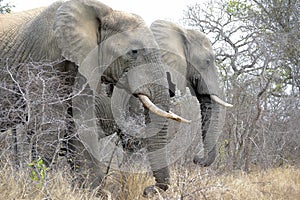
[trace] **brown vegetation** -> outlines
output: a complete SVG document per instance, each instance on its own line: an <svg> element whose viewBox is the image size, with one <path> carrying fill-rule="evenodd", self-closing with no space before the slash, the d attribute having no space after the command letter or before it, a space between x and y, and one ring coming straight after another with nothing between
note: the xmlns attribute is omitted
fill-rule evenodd
<svg viewBox="0 0 300 200"><path fill-rule="evenodd" d="M229 173L219 173L206 169L202 169L194 166L188 169L183 167L172 170L172 184L170 188L167 192L159 192L159 194L152 199L208 199L265 200L287 200L289 199L294 200L300 198L300 169L289 166L271 169L266 171L256 170L247 174L241 171L236 171ZM95 191L90 191L82 189L75 189L70 182L71 178L68 173L49 171L46 179L42 181L35 181L30 178L30 169L16 173L12 173L13 169L4 167L0 174L1 181L0 188L0 199L62 199L74 200L95 199L104 199L97 196ZM153 177L149 174L120 174L113 171L105 180L103 192L111 199L143 199L142 192L145 186L154 182Z"/></svg>

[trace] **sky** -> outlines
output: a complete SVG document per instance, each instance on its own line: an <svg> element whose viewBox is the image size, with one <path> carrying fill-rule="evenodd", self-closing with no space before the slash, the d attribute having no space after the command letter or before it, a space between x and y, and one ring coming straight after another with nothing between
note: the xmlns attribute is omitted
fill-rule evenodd
<svg viewBox="0 0 300 200"><path fill-rule="evenodd" d="M158 19L162 19L171 21L178 22L182 19L183 15L183 10L185 10L187 6L198 1L196 0L101 0L101 2L111 7L116 10L119 10L137 14L141 16L146 22L149 25L154 21ZM13 10L14 12L19 11L40 7L49 5L57 0L4 0L4 3L11 2L11 4L17 6ZM202 0L198 0L199 3Z"/></svg>

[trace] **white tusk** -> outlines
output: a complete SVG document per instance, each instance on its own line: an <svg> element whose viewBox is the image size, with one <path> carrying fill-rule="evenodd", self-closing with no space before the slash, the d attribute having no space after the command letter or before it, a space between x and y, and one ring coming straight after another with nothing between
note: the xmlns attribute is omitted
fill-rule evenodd
<svg viewBox="0 0 300 200"><path fill-rule="evenodd" d="M217 103L223 106L228 107L233 107L233 105L226 102L225 102L217 96L215 95L210 95L211 99Z"/></svg>
<svg viewBox="0 0 300 200"><path fill-rule="evenodd" d="M138 95L139 98L145 107L149 109L149 110L157 115L162 117L167 118L178 121L178 122L191 123L191 121L189 120L187 120L171 112L167 112L159 108L154 104L151 101L147 96L143 95L139 94L141 95Z"/></svg>

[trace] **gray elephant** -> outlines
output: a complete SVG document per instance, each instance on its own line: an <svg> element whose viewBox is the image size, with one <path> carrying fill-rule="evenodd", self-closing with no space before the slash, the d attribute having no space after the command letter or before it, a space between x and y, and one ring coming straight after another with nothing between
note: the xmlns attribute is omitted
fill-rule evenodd
<svg viewBox="0 0 300 200"><path fill-rule="evenodd" d="M180 91L181 95L185 95L186 91L186 87L188 87L193 95L197 98L200 105L201 116L202 120L202 137L204 149L204 158L197 154L194 158L194 163L204 166L208 166L212 164L215 159L217 154L216 147L217 140L221 132L225 116L224 113L226 107L231 107L233 106L222 100L222 91L219 83L217 70L215 64L214 55L210 41L203 33L193 30L188 30L168 21L158 20L151 24L151 29L161 50L163 62L168 65L167 69L168 79L170 87L170 95L173 96L176 89Z"/></svg>
<svg viewBox="0 0 300 200"><path fill-rule="evenodd" d="M153 151L164 148L166 144L166 135L168 124L167 118L182 121L186 120L172 113L168 112L170 104L166 74L159 53L157 44L150 29L145 24L141 18L135 15L113 10L109 7L95 0L73 0L64 2L57 2L44 9L38 9L25 12L0 16L0 47L1 69L10 66L14 66L31 62L46 62L56 63L55 68L61 73L57 75L63 84L73 87L73 91L65 90L61 92L62 98L59 103L48 105L53 120L60 121L66 114L70 118L77 116L70 123L65 125L68 130L65 136L68 150L71 156L70 160L73 168L85 177L89 177L88 181L93 188L99 185L103 176L99 161L95 158L98 150L97 143L98 137L93 128L97 127L94 120L95 112L93 96L98 94L100 82L110 83L118 88L124 88L129 95L133 95L142 102L146 109L145 115L146 125L145 133L150 136L148 150ZM168 189L169 179L169 171L163 149L159 155L149 154L148 158L156 181L156 186L164 190ZM46 163L52 163L53 155L57 149L54 142L61 138L59 128L54 127L52 133L39 138L36 149L36 154L41 156ZM154 192L154 186L150 186L145 189L146 194ZM8 81L11 76L2 77L1 81ZM83 131L76 134L72 134L75 128ZM20 96L16 95L14 99L26 98L26 96ZM93 129L83 129L90 125ZM8 124L1 124L2 128L4 125L7 129ZM67 72L69 79L63 75ZM72 95L80 98L74 100ZM74 95L74 90L80 91Z"/></svg>

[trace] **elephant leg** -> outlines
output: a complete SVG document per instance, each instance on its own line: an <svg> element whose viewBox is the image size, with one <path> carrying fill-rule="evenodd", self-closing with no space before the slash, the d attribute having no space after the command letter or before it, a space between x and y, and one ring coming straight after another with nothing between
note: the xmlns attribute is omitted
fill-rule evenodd
<svg viewBox="0 0 300 200"><path fill-rule="evenodd" d="M146 187L143 194L144 196L148 196L156 193L155 187L157 187L165 191L168 189L170 182L170 174L168 166L166 152L165 145L167 144L167 140L166 133L167 126L164 126L161 131L157 135L144 139L146 140L145 144L147 145L147 149L148 153L147 154L153 174L154 177L156 182L155 185L150 186Z"/></svg>
<svg viewBox="0 0 300 200"><path fill-rule="evenodd" d="M165 167L164 167L160 169L153 171L153 175L155 179L156 183L155 186L156 186L165 191L167 190L170 184L170 174L169 167L167 166Z"/></svg>
<svg viewBox="0 0 300 200"><path fill-rule="evenodd" d="M90 111L88 108L88 105L93 103L92 99L88 95L84 95L88 92L84 91L82 95L77 97L73 99L72 104L72 109L69 110L70 115L73 116L69 124L69 131L65 139L67 151L67 158L72 170L75 174L75 178L74 182L81 187L94 189L100 185L104 176L101 166L97 159L96 160L90 151L87 148L84 144L88 145L83 139L80 134L89 134L89 131L80 132L79 127L85 125L84 120L89 120L84 118L80 118L82 115L82 113ZM78 122L82 122L84 124L78 124ZM97 140L96 136L93 140Z"/></svg>
<svg viewBox="0 0 300 200"><path fill-rule="evenodd" d="M30 139L30 144L33 146L31 151L33 160L37 160L41 158L46 166L52 167L55 163L61 147L63 142L64 136L67 130L67 121L65 113L67 107L64 103L62 104L58 104L50 106L46 106L42 109L41 114L42 115L38 114L39 119L35 119L35 121L30 122L28 129L29 131L28 135Z"/></svg>
<svg viewBox="0 0 300 200"><path fill-rule="evenodd" d="M32 160L36 161L37 160L41 158L46 166L50 166L50 167L54 164L59 151L59 137L56 131L46 131L41 133L42 132L37 132L32 135L31 139L32 147L32 152L31 150L32 156Z"/></svg>
<svg viewBox="0 0 300 200"><path fill-rule="evenodd" d="M102 171L100 163L91 155L77 137L73 137L75 138L70 138L67 143L68 145L68 153L67 155L69 164L70 164L72 169L75 173L76 177L75 181L81 187L90 188L94 188L98 187L101 183L104 176L104 174Z"/></svg>
<svg viewBox="0 0 300 200"><path fill-rule="evenodd" d="M155 178L156 183L155 185L151 185L145 188L143 194L144 197L149 197L152 195L157 193L156 187L165 191L169 188L170 180L170 174L169 169L168 167L164 167L158 170L154 171L153 170L153 175Z"/></svg>

